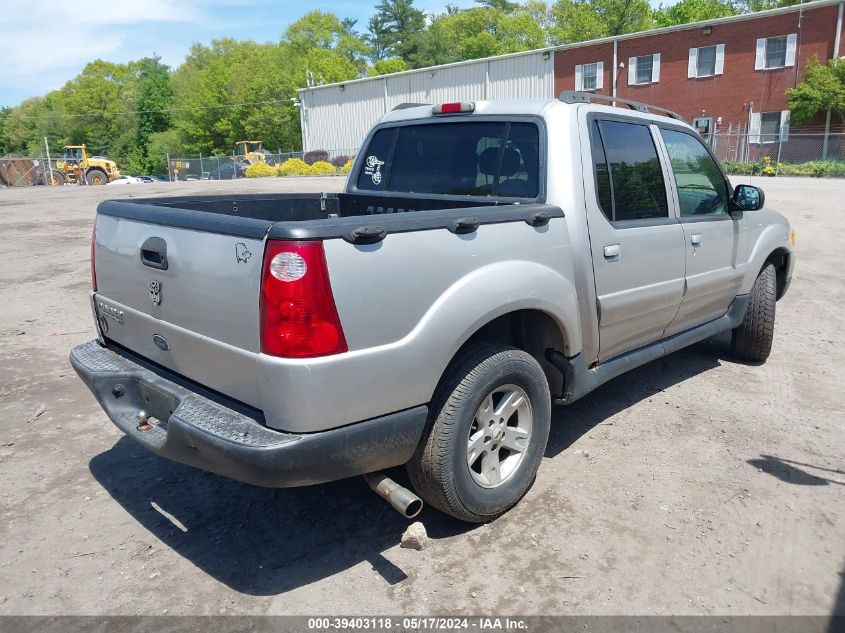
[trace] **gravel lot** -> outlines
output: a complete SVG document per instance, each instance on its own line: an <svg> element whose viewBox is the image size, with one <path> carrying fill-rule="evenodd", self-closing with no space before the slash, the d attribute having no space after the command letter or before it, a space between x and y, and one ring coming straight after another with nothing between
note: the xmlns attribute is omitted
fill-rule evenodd
<svg viewBox="0 0 845 633"><path fill-rule="evenodd" d="M114 428L66 362L70 347L95 337L87 299L89 242L96 204L104 198L134 195L341 189L342 178L301 179L148 185L119 188L0 189L0 233L2 240L0 331L0 494L0 614L393 614L402 613L627 614L845 614L845 429L843 365L845 358L845 283L841 260L841 237L845 232L845 181L800 179L754 180L765 188L769 207L786 213L798 233L799 257L792 288L779 304L774 353L763 367L732 361L726 337L710 340L616 379L574 405L556 409L549 446L535 486L515 510L489 526L467 526L427 509L422 516L432 540L423 553L398 548L405 521L357 479L305 489L271 490L250 487L160 459L137 447Z"/></svg>

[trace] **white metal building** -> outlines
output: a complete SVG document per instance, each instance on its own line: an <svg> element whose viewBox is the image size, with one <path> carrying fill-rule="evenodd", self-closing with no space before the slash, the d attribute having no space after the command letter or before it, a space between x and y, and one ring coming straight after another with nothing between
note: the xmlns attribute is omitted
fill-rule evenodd
<svg viewBox="0 0 845 633"><path fill-rule="evenodd" d="M521 98L547 98L553 93L554 71L554 57L550 50L527 52L469 61L299 90L304 151L319 149L336 150L358 149L372 125L395 106L405 102L434 103L447 101Z"/></svg>

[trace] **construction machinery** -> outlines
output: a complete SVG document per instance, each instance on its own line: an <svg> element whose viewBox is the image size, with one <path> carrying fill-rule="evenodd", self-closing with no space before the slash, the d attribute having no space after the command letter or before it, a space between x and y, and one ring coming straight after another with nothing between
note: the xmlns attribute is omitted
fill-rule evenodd
<svg viewBox="0 0 845 633"><path fill-rule="evenodd" d="M263 149L263 141L248 140L236 142L237 154L241 159L249 162L249 164L255 164L259 162L267 162L267 151Z"/></svg>
<svg viewBox="0 0 845 633"><path fill-rule="evenodd" d="M104 185L120 177L120 173L115 162L103 156L88 156L85 144L81 145L69 145L64 147L62 159L56 161L55 168L44 169L46 182L51 185L60 185L66 183L77 183L84 182L90 185Z"/></svg>

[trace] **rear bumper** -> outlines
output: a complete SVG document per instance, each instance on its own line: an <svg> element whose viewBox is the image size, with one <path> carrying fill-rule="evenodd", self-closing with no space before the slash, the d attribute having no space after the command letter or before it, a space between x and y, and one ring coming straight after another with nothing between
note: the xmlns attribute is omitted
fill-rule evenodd
<svg viewBox="0 0 845 633"><path fill-rule="evenodd" d="M294 434L276 431L265 427L260 413L201 389L158 367L93 341L72 349L70 356L71 364L117 427L144 447L161 456L250 484L268 487L292 487L327 482L403 464L410 459L421 437L427 416L427 407L423 406L331 430L307 434ZM153 417L150 430L138 430L138 410L144 410Z"/></svg>

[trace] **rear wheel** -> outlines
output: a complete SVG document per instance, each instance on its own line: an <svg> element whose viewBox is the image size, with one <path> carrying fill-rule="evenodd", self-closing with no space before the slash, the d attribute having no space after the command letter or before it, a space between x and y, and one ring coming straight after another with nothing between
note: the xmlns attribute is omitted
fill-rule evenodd
<svg viewBox="0 0 845 633"><path fill-rule="evenodd" d="M104 172L98 169L93 169L88 172L86 176L86 180L89 185L104 185L108 183L108 178Z"/></svg>
<svg viewBox="0 0 845 633"><path fill-rule="evenodd" d="M759 274L753 286L748 307L742 323L733 330L731 347L734 354L741 359L757 362L765 361L771 352L774 330L776 307L776 273L773 264L767 264Z"/></svg>
<svg viewBox="0 0 845 633"><path fill-rule="evenodd" d="M433 403L426 435L407 468L413 486L426 502L452 516L465 521L479 523L493 520L514 506L532 485L548 440L551 413L550 390L542 369L535 359L523 351L498 344L480 344L469 349L462 359L455 363L444 378Z"/></svg>

